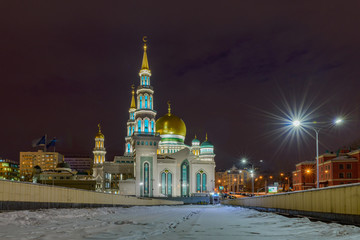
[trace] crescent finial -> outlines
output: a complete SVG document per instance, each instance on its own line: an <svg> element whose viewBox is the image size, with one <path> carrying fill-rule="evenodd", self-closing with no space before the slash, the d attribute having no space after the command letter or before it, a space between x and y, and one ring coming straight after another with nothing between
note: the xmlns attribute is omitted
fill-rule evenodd
<svg viewBox="0 0 360 240"><path fill-rule="evenodd" d="M143 37L142 39L145 44L147 41L147 36L143 36Z"/></svg>

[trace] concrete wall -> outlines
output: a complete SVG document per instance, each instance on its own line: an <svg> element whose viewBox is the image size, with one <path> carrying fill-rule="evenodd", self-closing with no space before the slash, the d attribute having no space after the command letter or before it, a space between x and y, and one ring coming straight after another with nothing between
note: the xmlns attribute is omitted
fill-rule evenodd
<svg viewBox="0 0 360 240"><path fill-rule="evenodd" d="M91 191L53 186L44 185L29 183L0 180L0 210L32 209L54 207L88 207L111 206L121 206L144 205L174 205L183 204L182 202L157 199L146 199L126 196L102 193Z"/></svg>
<svg viewBox="0 0 360 240"><path fill-rule="evenodd" d="M279 194L245 198L231 200L227 200L222 203L226 204L235 205L271 211L286 213L292 215L301 215L308 216L323 220L338 221L343 223L356 224L360 224L360 184L349 184L347 185L343 185L318 189Z"/></svg>

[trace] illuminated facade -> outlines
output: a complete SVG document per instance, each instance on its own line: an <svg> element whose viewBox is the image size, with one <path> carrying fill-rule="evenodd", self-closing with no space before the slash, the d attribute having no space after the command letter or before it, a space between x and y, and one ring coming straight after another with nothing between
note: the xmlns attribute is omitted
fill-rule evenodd
<svg viewBox="0 0 360 240"><path fill-rule="evenodd" d="M134 155L135 195L140 196L190 196L194 193L208 193L214 191L215 181L215 161L214 146L207 139L201 144L199 140L195 138L192 142L192 146L188 146L184 143L186 135L186 126L183 120L179 117L173 114L170 103L168 101L168 113L161 117L155 122L156 112L153 108L154 100L153 96L154 92L150 82L151 71L150 70L147 57L147 46L145 42L142 66L139 74L140 78L140 84L136 92L137 108L135 111L135 130L130 133L131 140L130 151Z"/></svg>
<svg viewBox="0 0 360 240"><path fill-rule="evenodd" d="M20 180L19 169L19 165L17 162L7 159L1 159L0 157L0 179L4 179L18 181Z"/></svg>
<svg viewBox="0 0 360 240"><path fill-rule="evenodd" d="M30 181L32 181L33 172L35 166L39 166L42 170L51 170L55 169L58 163L63 162L64 156L57 152L44 152L41 150L36 151L38 152L20 152L20 174L21 180Z"/></svg>
<svg viewBox="0 0 360 240"><path fill-rule="evenodd" d="M326 153L319 156L319 184L320 188L325 187L337 185L346 184L356 183L360 182L360 149L355 150L351 151L348 149L346 150L341 150L337 153ZM307 161L296 164L296 170L292 172L293 178L293 187L295 191L300 190L304 190L316 187L316 161Z"/></svg>
<svg viewBox="0 0 360 240"><path fill-rule="evenodd" d="M139 74L139 86L135 89L132 85L131 102L129 110L129 118L126 125L125 147L124 156L115 156L114 162L105 162L104 136L99 133L95 140L93 175L97 183L96 191L147 197L160 196L164 197L171 196L190 196L194 193L208 193L214 191L215 181L214 145L206 139L202 144L195 136L191 146L185 145L186 126L183 120L172 113L170 104L168 101L168 113L156 120L157 113L154 109L154 90L150 82L151 75L147 55L147 44L144 40L144 50L141 68Z"/></svg>
<svg viewBox="0 0 360 240"><path fill-rule="evenodd" d="M251 175L248 170L243 169L239 169L234 166L231 169L223 171L220 171L216 172L216 190L220 192L239 192L247 190L246 187L247 183L251 182ZM219 188L222 187L222 189Z"/></svg>
<svg viewBox="0 0 360 240"><path fill-rule="evenodd" d="M99 123L98 125L99 129L99 131L95 138L95 146L93 151L94 157L94 165L98 164L102 164L105 162L105 158L106 152L104 145L104 136L101 132L101 128Z"/></svg>

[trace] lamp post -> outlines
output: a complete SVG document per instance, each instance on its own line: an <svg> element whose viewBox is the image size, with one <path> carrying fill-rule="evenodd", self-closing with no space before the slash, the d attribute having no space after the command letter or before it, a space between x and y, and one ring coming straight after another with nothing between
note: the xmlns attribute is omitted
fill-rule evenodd
<svg viewBox="0 0 360 240"><path fill-rule="evenodd" d="M316 173L317 171L316 177L316 181L317 183L316 188L319 188L319 133L321 129L320 127L316 128L314 127L310 127L315 131L316 147ZM299 120L294 120L292 123L294 127L301 127L302 124L301 123ZM344 121L340 118L338 118L333 121L334 125L338 125L342 123Z"/></svg>
<svg viewBox="0 0 360 240"><path fill-rule="evenodd" d="M253 163L248 163L247 160L248 159L243 158L242 161L243 164L247 164L246 163L250 165L251 165L251 169L250 172L251 174L250 173L252 184L252 194L254 194L254 176L255 172L254 165ZM260 163L264 162L262 161L264 160L259 160Z"/></svg>

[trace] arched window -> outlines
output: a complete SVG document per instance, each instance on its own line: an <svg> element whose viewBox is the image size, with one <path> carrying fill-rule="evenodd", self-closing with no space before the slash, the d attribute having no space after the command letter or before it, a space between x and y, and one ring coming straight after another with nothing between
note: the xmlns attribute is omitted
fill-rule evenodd
<svg viewBox="0 0 360 240"><path fill-rule="evenodd" d="M202 192L206 192L207 190L206 186L207 176L204 172L202 175Z"/></svg>
<svg viewBox="0 0 360 240"><path fill-rule="evenodd" d="M166 195L166 174L164 171L161 175L161 193L165 195Z"/></svg>
<svg viewBox="0 0 360 240"><path fill-rule="evenodd" d="M152 109L153 109L152 104L152 97L150 97L150 103L149 108Z"/></svg>
<svg viewBox="0 0 360 240"><path fill-rule="evenodd" d="M151 121L151 132L154 133L154 121Z"/></svg>
<svg viewBox="0 0 360 240"><path fill-rule="evenodd" d="M202 174L198 173L196 175L196 190L197 192L201 192L201 175Z"/></svg>
<svg viewBox="0 0 360 240"><path fill-rule="evenodd" d="M169 172L167 175L167 194L168 196L172 196L172 173Z"/></svg>
<svg viewBox="0 0 360 240"><path fill-rule="evenodd" d="M141 85L144 85L144 76L142 76L141 79Z"/></svg>
<svg viewBox="0 0 360 240"><path fill-rule="evenodd" d="M139 99L139 108L142 109L142 96L140 96Z"/></svg>
<svg viewBox="0 0 360 240"><path fill-rule="evenodd" d="M138 120L138 131L140 134L141 130L141 120Z"/></svg>
<svg viewBox="0 0 360 240"><path fill-rule="evenodd" d="M145 99L145 107L143 108L148 108L148 96L146 94Z"/></svg>
<svg viewBox="0 0 360 240"><path fill-rule="evenodd" d="M134 131L135 127L133 125L132 129L132 133L134 133Z"/></svg>
<svg viewBox="0 0 360 240"><path fill-rule="evenodd" d="M145 119L144 122L144 132L147 133L149 132L149 120Z"/></svg>
<svg viewBox="0 0 360 240"><path fill-rule="evenodd" d="M189 196L189 163L186 161L184 161L181 165L181 196Z"/></svg>
<svg viewBox="0 0 360 240"><path fill-rule="evenodd" d="M172 196L172 173L167 170L165 170L165 171L161 173L161 193L164 195L168 196Z"/></svg>
<svg viewBox="0 0 360 240"><path fill-rule="evenodd" d="M131 127L129 125L128 136L131 136Z"/></svg>
<svg viewBox="0 0 360 240"><path fill-rule="evenodd" d="M130 153L130 143L127 143L127 152Z"/></svg>
<svg viewBox="0 0 360 240"><path fill-rule="evenodd" d="M144 165L144 195L148 195L149 193L149 163L146 162Z"/></svg>

